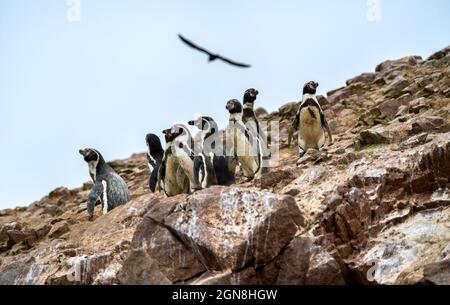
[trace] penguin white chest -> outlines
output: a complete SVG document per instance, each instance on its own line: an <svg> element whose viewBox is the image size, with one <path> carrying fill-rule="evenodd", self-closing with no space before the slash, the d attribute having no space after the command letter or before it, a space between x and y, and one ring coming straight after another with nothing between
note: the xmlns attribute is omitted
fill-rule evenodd
<svg viewBox="0 0 450 305"><path fill-rule="evenodd" d="M104 180L102 180L103 190L102 198L103 204L103 213L104 215L107 214L108 210L108 199L107 195L108 187L107 182Z"/></svg>
<svg viewBox="0 0 450 305"><path fill-rule="evenodd" d="M324 146L325 140L325 134L321 124L320 113L318 108L314 107L306 107L301 110L300 115L300 121L299 144L300 148L305 151L309 149L319 149Z"/></svg>
<svg viewBox="0 0 450 305"><path fill-rule="evenodd" d="M93 178L94 183L96 179L96 170L98 163L98 161L90 161L89 163L88 161L89 171L89 172Z"/></svg>

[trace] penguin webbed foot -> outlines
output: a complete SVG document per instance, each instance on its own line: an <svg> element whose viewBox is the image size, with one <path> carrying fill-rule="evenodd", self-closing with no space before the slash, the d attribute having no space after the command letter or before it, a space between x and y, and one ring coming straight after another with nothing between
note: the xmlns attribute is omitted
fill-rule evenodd
<svg viewBox="0 0 450 305"><path fill-rule="evenodd" d="M245 183L247 183L253 181L255 177L245 177L244 182Z"/></svg>
<svg viewBox="0 0 450 305"><path fill-rule="evenodd" d="M190 194L193 194L197 192L202 190L202 188L193 188L190 190Z"/></svg>

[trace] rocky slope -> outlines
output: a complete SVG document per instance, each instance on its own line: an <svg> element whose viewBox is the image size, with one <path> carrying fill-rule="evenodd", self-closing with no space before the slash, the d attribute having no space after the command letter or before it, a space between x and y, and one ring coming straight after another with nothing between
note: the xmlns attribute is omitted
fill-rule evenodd
<svg viewBox="0 0 450 305"><path fill-rule="evenodd" d="M74 190L60 188L28 207L0 211L0 284L306 284L450 284L450 46L425 60L415 56L382 63L372 73L365 73L347 81L347 86L328 93L320 99L336 138L334 144L321 153L310 152L299 161L296 148L287 147L287 134L298 104L290 102L271 115L260 111L262 119L280 122L280 138L272 138L272 143L280 142L279 165L254 182L230 187L215 187L191 195L168 198L150 194L147 185L148 171L143 153L111 164L128 183L132 193L132 202L103 216L97 206L95 222L88 222L85 210L90 184Z"/></svg>

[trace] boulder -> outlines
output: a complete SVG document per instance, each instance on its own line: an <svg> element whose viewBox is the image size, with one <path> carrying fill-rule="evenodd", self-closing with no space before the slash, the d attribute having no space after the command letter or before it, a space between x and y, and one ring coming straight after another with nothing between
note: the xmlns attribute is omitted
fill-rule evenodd
<svg viewBox="0 0 450 305"><path fill-rule="evenodd" d="M443 248L447 245L450 238L450 232L447 226L450 220L450 207L423 212L420 212L399 225L396 225L380 233L374 240L378 241L362 253L356 269L360 270L360 274L367 275L367 265L373 266L371 275L376 283L381 284L392 284L403 283L414 284L421 281L425 266L436 261ZM448 270L444 269L439 269L434 266L430 266L428 270L429 277L434 279L439 282L442 278L447 278Z"/></svg>
<svg viewBox="0 0 450 305"><path fill-rule="evenodd" d="M299 236L294 239L277 261L279 268L276 284L281 285L343 285L346 283L339 264L326 250L314 244L314 239L306 236Z"/></svg>
<svg viewBox="0 0 450 305"><path fill-rule="evenodd" d="M155 205L153 209L148 212L136 229L131 245L132 251L144 251L151 259L151 264L147 265L151 268L155 264L160 272L172 283L182 282L206 271L205 267L201 263L191 249L187 247L179 240L165 227L153 219L162 220L161 213L165 208L171 206L165 200ZM126 269L132 270L140 268L145 272L145 267L134 266L134 264L140 262L133 256L129 256L125 261ZM171 212L168 210L167 215Z"/></svg>
<svg viewBox="0 0 450 305"><path fill-rule="evenodd" d="M419 133L437 131L442 130L448 127L443 118L434 116L427 116L425 117L420 117L413 120L412 125L412 130L413 134L417 134Z"/></svg>
<svg viewBox="0 0 450 305"><path fill-rule="evenodd" d="M414 66L422 62L423 61L421 57L419 56L409 56L398 60L388 60L378 65L375 70L377 72L386 72L386 71L394 69L404 65L410 66Z"/></svg>
<svg viewBox="0 0 450 305"><path fill-rule="evenodd" d="M401 76L396 77L383 91L384 95L389 98L395 98L399 97L404 94L403 93L403 89L404 89L409 85L409 81L404 77L400 75Z"/></svg>
<svg viewBox="0 0 450 305"><path fill-rule="evenodd" d="M48 235L51 238L57 238L70 231L69 224L66 222L60 222L58 223L52 227Z"/></svg>
<svg viewBox="0 0 450 305"><path fill-rule="evenodd" d="M448 259L443 261L427 265L424 269L423 274L424 272L424 277L423 279L426 283L436 285L450 285L450 259Z"/></svg>
<svg viewBox="0 0 450 305"><path fill-rule="evenodd" d="M444 49L434 53L427 59L428 61L435 60L439 60L443 58L448 54L450 53L450 46L445 48Z"/></svg>
<svg viewBox="0 0 450 305"><path fill-rule="evenodd" d="M258 266L264 265L276 257L279 253L291 240L299 229L304 223L303 217L291 196L277 195L255 189L214 187L197 193L187 199L180 209L176 210L164 220L164 224L186 244L196 255L201 262L210 270L218 271L229 270L239 270L251 264Z"/></svg>
<svg viewBox="0 0 450 305"><path fill-rule="evenodd" d="M425 97L420 97L422 98L418 98L410 102L410 112L412 113L419 114L422 109L426 109L430 107L429 106Z"/></svg>
<svg viewBox="0 0 450 305"><path fill-rule="evenodd" d="M21 225L18 223L8 223L10 224L6 224L0 227L0 243L7 241L9 238L8 233L6 232L14 230L15 231L20 231L21 229Z"/></svg>
<svg viewBox="0 0 450 305"><path fill-rule="evenodd" d="M390 99L383 103L379 106L378 107L382 116L387 117L394 117L398 112L400 107L403 106L408 106L412 99L412 96L408 93L407 93L396 99Z"/></svg>
<svg viewBox="0 0 450 305"><path fill-rule="evenodd" d="M124 263L122 269L118 275L118 278L121 284L130 285L168 285L173 283L160 271L157 263L149 256L147 252L142 249L138 250L132 250L129 254L127 259Z"/></svg>
<svg viewBox="0 0 450 305"><path fill-rule="evenodd" d="M375 79L376 77L376 73L364 73L362 74L346 81L347 86L348 86L355 83L359 83L368 84L372 83Z"/></svg>

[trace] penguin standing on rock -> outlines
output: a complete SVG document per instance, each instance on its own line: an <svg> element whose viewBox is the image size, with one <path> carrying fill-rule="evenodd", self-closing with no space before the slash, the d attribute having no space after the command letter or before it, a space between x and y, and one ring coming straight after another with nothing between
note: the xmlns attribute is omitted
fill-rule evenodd
<svg viewBox="0 0 450 305"><path fill-rule="evenodd" d="M268 147L265 135L254 112L254 105L258 95L259 95L259 91L255 89L251 88L244 93L243 102L243 115L242 119L247 128L249 129L253 136L259 138L261 157L261 164L260 173L268 173L268 168L263 165L268 164L269 154L267 150Z"/></svg>
<svg viewBox="0 0 450 305"><path fill-rule="evenodd" d="M195 157L194 152L194 143L188 129L184 126L180 124L176 124L170 129L164 130L163 133L165 135L166 147L161 165L159 169L158 178L158 182L159 188L162 188L167 196L169 197L184 193L193 192L201 189L199 182L194 173L194 161Z"/></svg>
<svg viewBox="0 0 450 305"><path fill-rule="evenodd" d="M259 93L258 91L252 88L246 91L244 95L243 104L243 112L242 121L253 134L254 135L259 135L260 133L260 128L258 120L254 112L254 104Z"/></svg>
<svg viewBox="0 0 450 305"><path fill-rule="evenodd" d="M298 111L289 136L289 143L290 143L294 130L299 130L298 143L302 156L306 153L308 149L313 149L320 150L325 144L325 131L327 132L330 146L333 142L332 134L325 116L316 96L316 92L319 85L317 82L311 81L303 87L303 99Z"/></svg>
<svg viewBox="0 0 450 305"><path fill-rule="evenodd" d="M223 147L219 135L219 131L217 123L210 117L201 116L194 121L190 121L188 124L196 127L200 130L201 134L200 153L197 154L194 162L195 172L198 176L203 188L209 187L213 185L223 185L228 186L235 183L235 179L233 174L229 168L229 162L228 158L224 153Z"/></svg>
<svg viewBox="0 0 450 305"><path fill-rule="evenodd" d="M247 182L253 180L255 176L261 169L261 153L260 149L261 147L259 137L254 135L251 130L247 128L242 119L243 114L242 111L242 104L237 100L230 100L227 104L226 109L230 112L229 124L226 131L226 144L227 154L232 160L231 166L234 167L239 163L242 169Z"/></svg>
<svg viewBox="0 0 450 305"><path fill-rule="evenodd" d="M97 150L88 148L89 149L82 149L78 152L84 157L84 160L88 163L90 175L94 183L94 185L89 195L87 205L87 209L89 216L89 220L93 219L95 204L100 199L102 206L103 215L104 214L119 206L127 203L130 199L130 195L126 182L108 165L107 165L102 156Z"/></svg>
<svg viewBox="0 0 450 305"><path fill-rule="evenodd" d="M147 155L148 164L151 174L149 180L149 186L151 191L155 193L157 181L157 174L164 155L164 151L162 147L161 142L158 136L154 134L147 134L146 138L146 142L148 150L146 155Z"/></svg>

